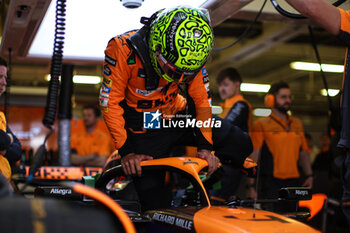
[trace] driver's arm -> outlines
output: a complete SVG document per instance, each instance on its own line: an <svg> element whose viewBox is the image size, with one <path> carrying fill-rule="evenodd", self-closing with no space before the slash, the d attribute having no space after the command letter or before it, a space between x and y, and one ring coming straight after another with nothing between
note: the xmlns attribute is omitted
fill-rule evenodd
<svg viewBox="0 0 350 233"><path fill-rule="evenodd" d="M212 119L211 100L211 94L209 90L209 79L207 73L206 68L203 68L197 75L189 84L188 89L188 93L194 101L196 110L196 120L204 122ZM205 149L210 151L213 149L212 132L211 127L207 128L206 127L202 127L196 130L196 141L198 150Z"/></svg>
<svg viewBox="0 0 350 233"><path fill-rule="evenodd" d="M130 140L127 135L127 130L125 127L125 120L123 116L124 111L120 104L125 98L125 92L128 85L130 74L126 62L127 58L127 54L130 50L124 38L116 37L109 42L105 51L104 72L104 79L100 93L100 107L101 107L105 122L110 132L121 157L122 157L121 163L125 174L128 175L141 175L141 170L140 161L152 159L151 156L135 154Z"/></svg>
<svg viewBox="0 0 350 233"><path fill-rule="evenodd" d="M327 30L334 35L338 35L339 33L341 22L341 16L339 10L334 6L327 2L323 0L286 0L289 4L303 15L311 19L323 27Z"/></svg>
<svg viewBox="0 0 350 233"><path fill-rule="evenodd" d="M189 84L188 89L188 93L194 101L196 110L196 120L204 122L209 120L210 121L212 120L211 99L211 94L209 90L209 80L207 72L205 66ZM208 162L208 175L210 175L216 170L218 166L219 160L216 156L210 153L213 149L212 130L210 126L206 127L195 128L196 138L196 142L198 151L197 156L204 159Z"/></svg>
<svg viewBox="0 0 350 233"><path fill-rule="evenodd" d="M109 42L105 51L104 72L104 77L100 92L100 106L103 114L104 120L110 132L121 157L133 152L129 141L127 137L127 131L125 128L125 121L123 115L124 111L120 104L125 98L125 91L127 87L130 75L127 68L125 68L126 64L126 47L119 38L114 38Z"/></svg>

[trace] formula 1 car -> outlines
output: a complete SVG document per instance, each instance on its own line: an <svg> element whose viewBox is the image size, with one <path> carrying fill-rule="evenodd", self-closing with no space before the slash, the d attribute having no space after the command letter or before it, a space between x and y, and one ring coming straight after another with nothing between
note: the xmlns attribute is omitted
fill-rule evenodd
<svg viewBox="0 0 350 233"><path fill-rule="evenodd" d="M116 202L120 204L131 219L138 231L143 232L246 232L299 232L320 232L295 219L297 213L287 215L288 217L280 214L252 208L244 208L237 202L228 205L214 206L208 196L205 186L206 181L202 182L207 165L206 161L198 158L182 157L169 158L157 159L141 162L142 169L142 173L158 171L167 173L166 185L172 193L172 198L167 208L157 209L142 211L135 190L132 179L125 176L122 169L121 165L112 166L101 173L94 176L83 176L83 182L87 185L96 188L113 198ZM78 194L72 189L65 187L55 186L57 187L38 187L36 191L37 196L52 196L70 199L74 196L76 200L78 199L83 202L90 202L93 200L85 195ZM284 195L286 199L303 199L307 194L306 190L294 189L296 190L287 190Z"/></svg>

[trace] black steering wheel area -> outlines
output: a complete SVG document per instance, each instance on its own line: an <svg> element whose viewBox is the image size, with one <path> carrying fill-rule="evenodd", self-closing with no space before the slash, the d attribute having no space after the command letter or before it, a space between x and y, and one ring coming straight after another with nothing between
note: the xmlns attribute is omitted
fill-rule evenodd
<svg viewBox="0 0 350 233"><path fill-rule="evenodd" d="M180 169L165 165L159 165L155 166L142 166L142 174L147 174L147 172L166 173L165 185L171 194L171 203L168 205L172 207L203 206L202 207L210 205L209 204L206 198L205 192L198 183L196 179L184 171ZM131 196L137 197L137 193L135 187L132 177L125 176L121 165L117 165L103 172L96 182L95 187L112 197L113 199L130 200ZM141 178L137 178L142 180L142 175Z"/></svg>

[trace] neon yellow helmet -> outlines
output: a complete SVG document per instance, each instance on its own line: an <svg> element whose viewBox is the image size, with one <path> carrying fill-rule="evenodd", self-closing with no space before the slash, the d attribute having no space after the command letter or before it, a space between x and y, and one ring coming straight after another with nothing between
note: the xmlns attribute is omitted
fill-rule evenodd
<svg viewBox="0 0 350 233"><path fill-rule="evenodd" d="M194 78L204 65L209 55L213 41L213 31L210 22L209 15L205 9L201 9L179 6L179 7L163 10L151 25L149 39L149 47L152 65L157 73L169 82L187 82Z"/></svg>

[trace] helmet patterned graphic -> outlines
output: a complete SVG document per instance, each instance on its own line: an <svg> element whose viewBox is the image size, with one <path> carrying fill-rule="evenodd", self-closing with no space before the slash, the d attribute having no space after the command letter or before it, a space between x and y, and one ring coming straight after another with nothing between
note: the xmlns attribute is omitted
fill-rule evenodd
<svg viewBox="0 0 350 233"><path fill-rule="evenodd" d="M201 9L185 7L180 6L162 11L151 25L149 41L149 47L152 64L158 74L169 82L176 81L189 81L190 78L195 76L198 71L202 68L206 61L212 47L213 39L213 34L208 15Z"/></svg>

